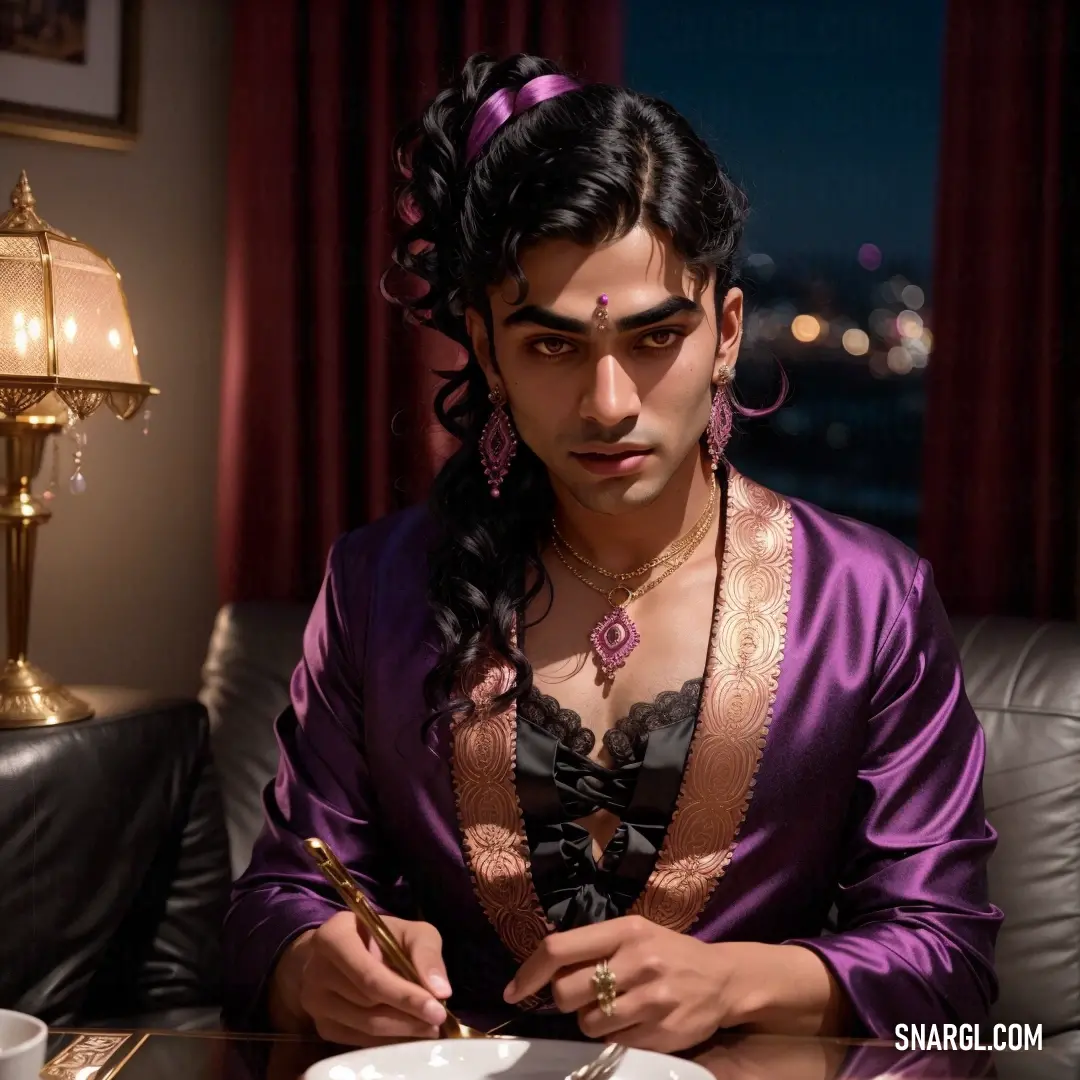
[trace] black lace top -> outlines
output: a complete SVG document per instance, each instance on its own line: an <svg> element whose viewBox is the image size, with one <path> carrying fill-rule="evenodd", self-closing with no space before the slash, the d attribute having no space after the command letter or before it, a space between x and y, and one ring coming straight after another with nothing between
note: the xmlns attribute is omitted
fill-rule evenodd
<svg viewBox="0 0 1080 1080"><path fill-rule="evenodd" d="M626 914L652 872L676 803L699 708L703 679L687 681L680 690L662 692L653 702L636 704L604 737L604 745L617 766L607 769L589 757L596 739L576 712L562 708L556 699L533 689L518 701L517 785L531 857L534 885L550 920L561 931ZM590 833L573 822L602 809L620 817L620 824L598 863L593 856Z"/></svg>

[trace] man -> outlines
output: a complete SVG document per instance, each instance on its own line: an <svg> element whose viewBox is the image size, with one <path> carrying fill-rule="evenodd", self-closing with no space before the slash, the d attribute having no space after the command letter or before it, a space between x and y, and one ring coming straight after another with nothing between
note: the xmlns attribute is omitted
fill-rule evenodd
<svg viewBox="0 0 1080 1080"><path fill-rule="evenodd" d="M1001 913L987 901L985 863L996 841L981 808L982 737L927 564L886 534L763 489L724 463L744 305L732 273L745 207L741 195L675 110L620 87L582 86L542 59L475 59L403 137L404 230L395 261L429 283L426 295L401 294L416 316L467 347L468 364L449 375L436 411L463 446L440 473L430 505L374 523L335 544L292 685L293 707L280 719L281 767L266 801L268 820L227 921L232 1022L314 1030L334 1042L434 1036L449 1006L479 1027L515 1018L508 1031L575 1032L657 1050L689 1049L722 1029L887 1035L896 1022L978 1021L995 995L992 948ZM311 835L332 845L411 955L426 984L416 987L390 972L307 860L300 843Z"/></svg>

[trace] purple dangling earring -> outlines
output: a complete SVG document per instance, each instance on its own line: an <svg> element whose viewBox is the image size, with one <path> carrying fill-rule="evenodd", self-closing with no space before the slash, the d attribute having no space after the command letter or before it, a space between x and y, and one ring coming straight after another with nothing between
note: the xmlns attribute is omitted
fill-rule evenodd
<svg viewBox="0 0 1080 1080"><path fill-rule="evenodd" d="M725 450L731 435L733 420L732 402L729 387L732 377L731 367L724 365L721 369L712 400L712 407L707 432L707 444L713 470L719 468Z"/></svg>
<svg viewBox="0 0 1080 1080"><path fill-rule="evenodd" d="M501 387L496 385L488 395L493 408L482 432L479 443L481 460L492 497L499 498L501 485L507 474L517 448L517 440L509 417L504 407L506 400Z"/></svg>

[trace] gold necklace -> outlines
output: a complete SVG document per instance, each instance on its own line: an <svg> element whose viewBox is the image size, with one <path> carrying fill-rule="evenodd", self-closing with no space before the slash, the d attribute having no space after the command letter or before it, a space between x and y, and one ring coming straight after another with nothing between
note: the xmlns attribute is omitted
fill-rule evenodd
<svg viewBox="0 0 1080 1080"><path fill-rule="evenodd" d="M663 563L669 564L688 548L693 549L700 541L701 537L711 525L718 489L715 474L712 474L709 500L705 509L692 529L681 538L674 542L657 556L634 570L625 572L612 572L592 562L574 548L561 533L556 524L552 523L554 537L573 558L594 572L609 579L623 582L630 581L643 576L651 570Z"/></svg>
<svg viewBox="0 0 1080 1080"><path fill-rule="evenodd" d="M590 641L606 680L611 680L640 642L640 633L626 610L629 604L660 584L686 562L703 540L711 525L711 516L699 522L688 538L689 542L659 576L634 589L622 583L608 589L591 581L569 561L558 539L552 545L558 557L570 572L584 584L605 596L613 610L601 618L590 633ZM616 603L613 597L620 592L627 594L620 603ZM710 508L715 507L715 500L710 500Z"/></svg>

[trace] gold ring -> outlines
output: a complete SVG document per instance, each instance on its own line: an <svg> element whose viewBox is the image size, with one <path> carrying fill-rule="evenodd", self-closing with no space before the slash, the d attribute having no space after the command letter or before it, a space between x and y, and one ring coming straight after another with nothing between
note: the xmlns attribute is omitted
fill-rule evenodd
<svg viewBox="0 0 1080 1080"><path fill-rule="evenodd" d="M610 970L606 959L597 964L592 980L592 984L596 994L598 1004L604 1016L609 1017L613 1016L616 1010L616 1002L617 992L615 974Z"/></svg>

